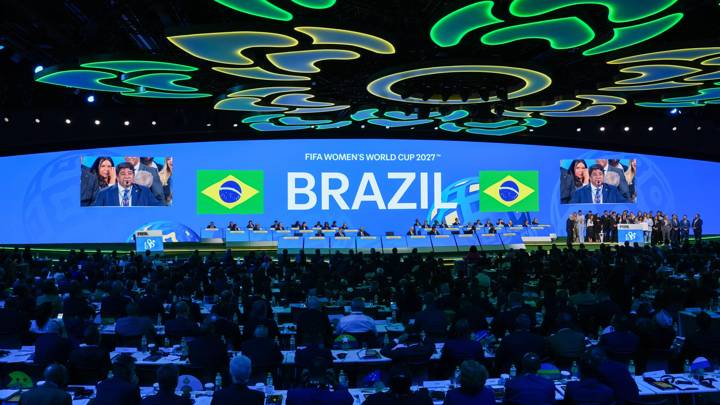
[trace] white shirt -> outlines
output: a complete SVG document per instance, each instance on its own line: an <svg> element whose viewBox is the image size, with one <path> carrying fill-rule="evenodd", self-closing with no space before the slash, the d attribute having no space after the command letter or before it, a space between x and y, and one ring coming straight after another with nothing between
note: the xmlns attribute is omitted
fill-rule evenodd
<svg viewBox="0 0 720 405"><path fill-rule="evenodd" d="M360 312L351 312L351 314L342 317L339 322L336 329L338 334L347 333L363 333L370 332L377 333L374 319Z"/></svg>
<svg viewBox="0 0 720 405"><path fill-rule="evenodd" d="M119 194L119 205L122 206L124 192L127 188L128 192L128 197L129 205L127 206L133 206L132 203L132 184L130 187L126 188L122 187L119 183L118 186Z"/></svg>
<svg viewBox="0 0 720 405"><path fill-rule="evenodd" d="M593 203L595 203L595 199L596 193L599 193L600 200L599 203L603 204L602 187L602 186L597 187L591 184L591 198Z"/></svg>

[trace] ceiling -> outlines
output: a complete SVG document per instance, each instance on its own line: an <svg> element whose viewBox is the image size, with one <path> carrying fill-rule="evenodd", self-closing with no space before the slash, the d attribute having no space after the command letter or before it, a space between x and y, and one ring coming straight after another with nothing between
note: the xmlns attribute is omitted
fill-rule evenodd
<svg viewBox="0 0 720 405"><path fill-rule="evenodd" d="M24 1L8 0L0 6L0 155L95 146L231 139L371 137L492 141L592 147L720 160L717 114L720 101L720 35L717 25L720 5L712 1L656 0L415 0L393 1L357 0L164 0L157 1L69 0L42 3L43 7Z"/></svg>

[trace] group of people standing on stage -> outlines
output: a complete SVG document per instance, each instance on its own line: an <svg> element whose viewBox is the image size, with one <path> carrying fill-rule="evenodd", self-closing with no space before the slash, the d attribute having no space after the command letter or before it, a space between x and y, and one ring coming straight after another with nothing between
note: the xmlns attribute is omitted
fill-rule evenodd
<svg viewBox="0 0 720 405"><path fill-rule="evenodd" d="M701 242L702 238L703 221L699 213L691 220L684 214L680 220L677 214L664 214L661 210L655 213L649 212L640 212L634 213L626 210L621 213L604 211L602 215L589 211L584 214L581 209L570 214L566 222L567 243L604 242L618 242L618 224L646 224L647 226L644 232L644 243L656 245L656 244L677 245L687 243L692 232L696 243Z"/></svg>

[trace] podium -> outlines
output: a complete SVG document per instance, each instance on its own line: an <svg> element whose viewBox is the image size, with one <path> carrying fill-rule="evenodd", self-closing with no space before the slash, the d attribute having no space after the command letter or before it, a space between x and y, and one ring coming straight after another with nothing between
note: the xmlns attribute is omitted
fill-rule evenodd
<svg viewBox="0 0 720 405"><path fill-rule="evenodd" d="M411 235L407 237L407 246L409 250L417 249L418 253L428 252L432 252L433 247L432 246L430 239L427 235Z"/></svg>
<svg viewBox="0 0 720 405"><path fill-rule="evenodd" d="M618 243L623 245L626 241L632 245L635 243L637 243L642 246L645 241L644 234L648 229L647 223L642 223L638 224L617 224L618 232Z"/></svg>
<svg viewBox="0 0 720 405"><path fill-rule="evenodd" d="M356 240L356 248L358 252L369 253L373 249L381 254L382 248L381 242L379 237L375 236L362 236L360 237L356 237L355 242Z"/></svg>
<svg viewBox="0 0 720 405"><path fill-rule="evenodd" d="M476 246L480 250L479 242L475 234L456 234L452 236L454 236L457 247L459 252L468 252L471 246Z"/></svg>
<svg viewBox="0 0 720 405"><path fill-rule="evenodd" d="M409 251L407 244L406 237L398 235L396 236L386 236L388 235L382 237L382 248L384 254L388 254L392 253L393 249L397 249L398 253L408 253Z"/></svg>
<svg viewBox="0 0 720 405"><path fill-rule="evenodd" d="M333 236L330 240L330 249L334 251L339 251L342 253L347 253L350 249L355 250L355 237L345 236L341 236L335 237Z"/></svg>
<svg viewBox="0 0 720 405"><path fill-rule="evenodd" d="M328 254L330 251L330 243L329 238L324 236L321 237L315 236L304 239L304 249L306 254L309 255L314 254L315 250L318 249L321 251L321 254Z"/></svg>
<svg viewBox="0 0 720 405"><path fill-rule="evenodd" d="M205 228L201 232L201 243L224 243L223 234L223 230L218 228L212 229Z"/></svg>
<svg viewBox="0 0 720 405"><path fill-rule="evenodd" d="M440 235L431 235L430 239L434 252L438 253L449 252L456 252L458 251L452 234L442 234Z"/></svg>
<svg viewBox="0 0 720 405"><path fill-rule="evenodd" d="M299 253L299 251L303 249L304 238L296 236L282 236L278 241L278 253L282 253L283 249L287 249L289 254L295 254Z"/></svg>
<svg viewBox="0 0 720 405"><path fill-rule="evenodd" d="M164 250L164 245L162 231L160 230L147 230L143 231L139 231L135 233L135 248L138 253L149 251L153 253L162 253Z"/></svg>

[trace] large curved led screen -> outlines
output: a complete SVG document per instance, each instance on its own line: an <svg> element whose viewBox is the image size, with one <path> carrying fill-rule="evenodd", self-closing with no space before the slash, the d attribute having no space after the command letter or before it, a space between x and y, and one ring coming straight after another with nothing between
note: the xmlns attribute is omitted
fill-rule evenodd
<svg viewBox="0 0 720 405"><path fill-rule="evenodd" d="M553 225L559 235L565 234L565 220L572 211L661 211L693 217L697 212L704 216L706 233L720 232L720 223L715 212L720 190L714 184L720 176L720 163L636 154L555 147L471 142L367 139L335 140L318 139L210 142L118 147L5 157L0 158L0 170L6 174L2 187L2 243L57 243L124 242L140 229L162 229L168 241L198 241L201 230L211 221L222 227L231 221L243 226L250 220L265 227L278 220L287 227L297 221L346 223L353 228L364 227L370 234L381 235L389 231L402 234L417 220L458 222L510 220L517 224L537 217L539 222ZM602 173L589 171L607 163L621 168ZM614 189L613 194L593 194L593 185ZM124 199L120 178L135 191ZM584 160L585 170L571 171L571 163ZM111 157L114 169L102 161L101 157ZM574 194L584 187L588 188L582 196Z"/></svg>

